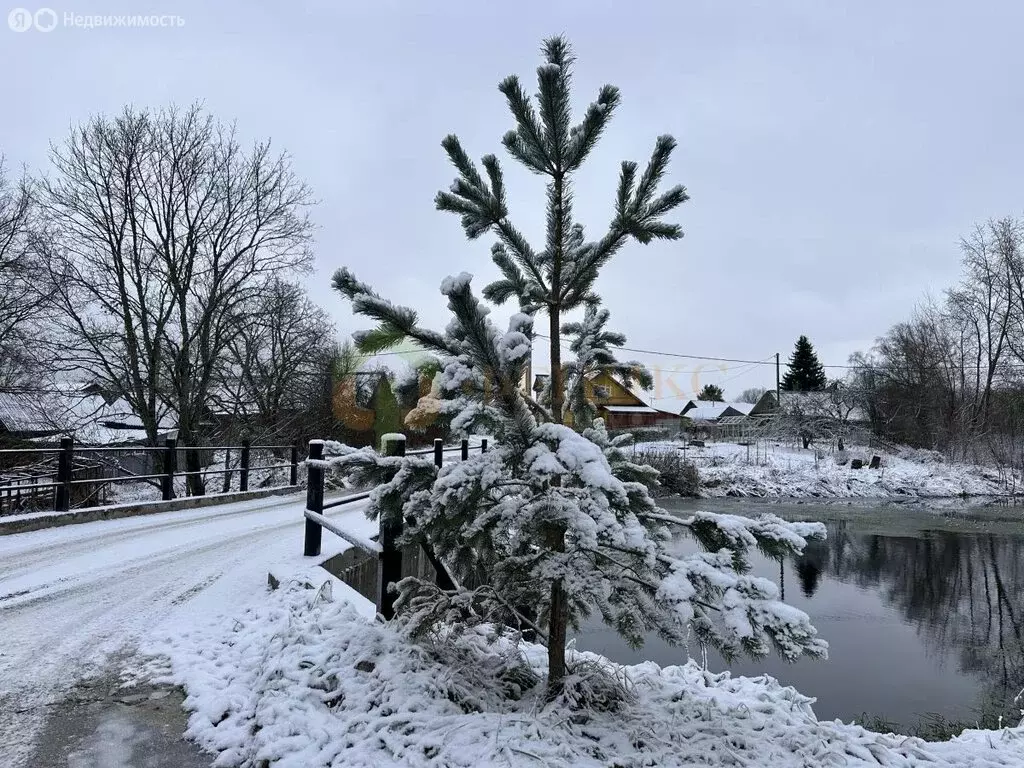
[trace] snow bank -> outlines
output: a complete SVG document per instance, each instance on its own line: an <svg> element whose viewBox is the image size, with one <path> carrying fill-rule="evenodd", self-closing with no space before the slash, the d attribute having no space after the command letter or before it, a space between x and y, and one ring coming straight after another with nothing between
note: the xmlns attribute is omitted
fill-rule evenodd
<svg viewBox="0 0 1024 768"><path fill-rule="evenodd" d="M833 453L816 454L815 450L763 444L757 448L722 442L709 444L704 448L686 446L685 457L696 465L700 478L699 495L703 497L728 496L780 498L946 498L962 496L1003 496L1022 486L1019 477L1015 487L992 468L936 460L934 452L907 453L897 456L881 452L881 469L873 470L866 467L874 451L851 448L847 453L849 459L860 458L865 461L863 469L852 469L849 461L840 467ZM637 444L637 451L659 451L683 454L683 442L649 442Z"/></svg>
<svg viewBox="0 0 1024 768"><path fill-rule="evenodd" d="M768 677L748 678L703 672L695 663L662 668L652 663L620 668L592 654L570 653L570 664L609 668L634 695L615 712L570 712L563 706L541 704L542 684L530 685L530 675L479 685L487 667L507 669L510 653L540 676L546 664L544 648L527 644L487 644L481 635L469 636L467 654L477 658L460 666L441 663L429 650L409 643L392 628L363 618L348 602L324 600L323 593L295 584L272 593L264 604L235 619L171 639L154 650L170 661L151 665L159 680L186 686L190 737L219 755L215 767L271 765L280 768L411 766L488 766L492 765L599 766L842 766L1020 767L1024 753L1024 728L967 732L949 742L929 743L910 737L873 733L855 725L817 721L808 698Z"/></svg>

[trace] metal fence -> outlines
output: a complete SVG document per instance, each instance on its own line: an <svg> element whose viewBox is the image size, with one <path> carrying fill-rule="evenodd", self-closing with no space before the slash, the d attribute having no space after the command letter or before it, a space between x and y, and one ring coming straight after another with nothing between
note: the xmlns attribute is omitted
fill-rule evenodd
<svg viewBox="0 0 1024 768"><path fill-rule="evenodd" d="M67 511L73 507L94 506L106 499L106 490L113 484L147 482L159 487L162 501L175 498L175 479L193 474L206 478L211 475L237 476L239 491L248 491L250 474L256 471L288 468L290 485L298 485L298 445L251 445L247 440L238 445L208 446L178 446L176 439L168 439L159 447L137 446L76 446L72 438L62 438L59 447L0 449L0 459L5 463L22 458L23 465L0 471L0 515L42 510ZM215 451L239 451L238 466L216 469L206 466L193 473L179 471L179 457L189 451L197 451L211 463ZM253 451L269 451L275 454L288 454L288 461L253 466L250 460Z"/></svg>
<svg viewBox="0 0 1024 768"><path fill-rule="evenodd" d="M320 556L322 544L322 531L326 529L352 544L363 555L335 561L341 568L342 578L351 586L366 595L371 580L376 586L373 592L378 612L387 619L393 618L395 596L388 588L410 572L424 573L428 565L435 575L437 585L446 590L455 588L455 582L443 564L426 543L421 543L412 553L396 544L403 531L401 527L380 526L378 534L369 540L351 533L323 515L325 511L366 499L370 493L358 493L324 503L325 470L322 441L314 440L309 443L307 494L303 555ZM389 456L433 455L435 466L440 469L444 463L446 454L458 452L462 461L467 460L470 452L469 440L463 439L460 445L446 447L441 439L436 439L432 448L405 452L405 437L385 443ZM488 439L481 439L480 453L488 450ZM420 554L426 562L417 561ZM418 562L408 562L412 558Z"/></svg>

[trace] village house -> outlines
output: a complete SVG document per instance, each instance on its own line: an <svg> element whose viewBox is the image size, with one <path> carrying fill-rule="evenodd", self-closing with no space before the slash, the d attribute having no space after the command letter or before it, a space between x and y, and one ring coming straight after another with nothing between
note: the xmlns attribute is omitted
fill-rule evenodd
<svg viewBox="0 0 1024 768"><path fill-rule="evenodd" d="M605 371L600 371L589 376L584 385L587 398L595 405L599 419L603 419L607 429L614 430L634 428L671 426L678 427L679 423L678 414L664 412L652 406L636 393L622 384L616 377ZM535 377L533 391L538 394L546 389L549 376L545 374L539 374ZM566 423L571 424L571 413Z"/></svg>
<svg viewBox="0 0 1024 768"><path fill-rule="evenodd" d="M0 393L0 440L55 440L65 436L73 437L77 444L93 446L132 445L146 443L146 435L142 423L128 403L121 397L104 391L96 385L90 385L78 391L45 393ZM167 434L173 427L172 420L168 414L159 423L161 435Z"/></svg>
<svg viewBox="0 0 1024 768"><path fill-rule="evenodd" d="M775 391L766 391L749 413L748 419L763 431L770 430L777 434L801 438L806 448L817 438L834 439L865 438L870 430L870 419L851 392L839 386L833 386L825 390L809 392L781 391L777 399Z"/></svg>

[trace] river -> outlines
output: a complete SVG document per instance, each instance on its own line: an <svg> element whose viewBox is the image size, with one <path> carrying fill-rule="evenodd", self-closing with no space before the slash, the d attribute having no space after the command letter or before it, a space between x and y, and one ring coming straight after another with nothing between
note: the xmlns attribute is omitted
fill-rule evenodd
<svg viewBox="0 0 1024 768"><path fill-rule="evenodd" d="M864 713L904 727L930 716L994 726L996 715L1021 717L1012 700L1024 685L1024 510L1018 507L876 503L812 503L666 499L660 505L676 512L700 509L745 515L769 511L791 520L821 520L828 528L828 541L812 543L801 557L780 562L752 553L753 572L782 584L786 601L804 610L831 647L828 661L803 660L791 665L774 656L759 660L739 660L730 667L713 651L707 653L708 668L746 675L768 674L818 700L813 708L820 719L862 720ZM632 649L597 619L580 628L575 647L598 652L624 664L649 659L663 665L684 663L688 649L672 648L654 636L639 650ZM696 544L683 536L676 543L679 552L696 551ZM701 648L691 647L688 654L701 660Z"/></svg>

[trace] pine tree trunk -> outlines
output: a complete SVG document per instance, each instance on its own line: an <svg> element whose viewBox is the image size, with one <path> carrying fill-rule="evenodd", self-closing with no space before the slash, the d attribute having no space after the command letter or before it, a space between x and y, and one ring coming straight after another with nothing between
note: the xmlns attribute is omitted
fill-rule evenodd
<svg viewBox="0 0 1024 768"><path fill-rule="evenodd" d="M548 678L547 695L550 700L562 690L565 671L565 649L567 629L567 618L564 592L561 580L556 579L551 584L548 630ZM554 423L563 424L564 392L560 342L560 307L556 299L548 308L549 320L551 381L551 404ZM565 529L561 526L553 526L547 544L552 552L563 552L565 547ZM557 248L553 256L553 274L551 282L553 291L560 291L562 253ZM564 193L562 176L556 176L554 180L555 192L553 204L557 207L556 213L560 214ZM564 237L558 236L556 242L561 243Z"/></svg>
<svg viewBox="0 0 1024 768"><path fill-rule="evenodd" d="M551 412L554 423L563 424L564 392L560 348L560 309L556 307L549 307L550 362L551 370L550 390L551 394Z"/></svg>
<svg viewBox="0 0 1024 768"><path fill-rule="evenodd" d="M567 621L564 591L561 580L554 580L551 585L548 630L548 677L547 698L552 698L561 691L565 672L565 651L567 628ZM549 308L550 335L552 414L555 423L562 423L563 394L559 336L560 326L560 311L556 308ZM565 543L565 529L560 526L554 526L549 535L547 545L552 552L563 552Z"/></svg>

